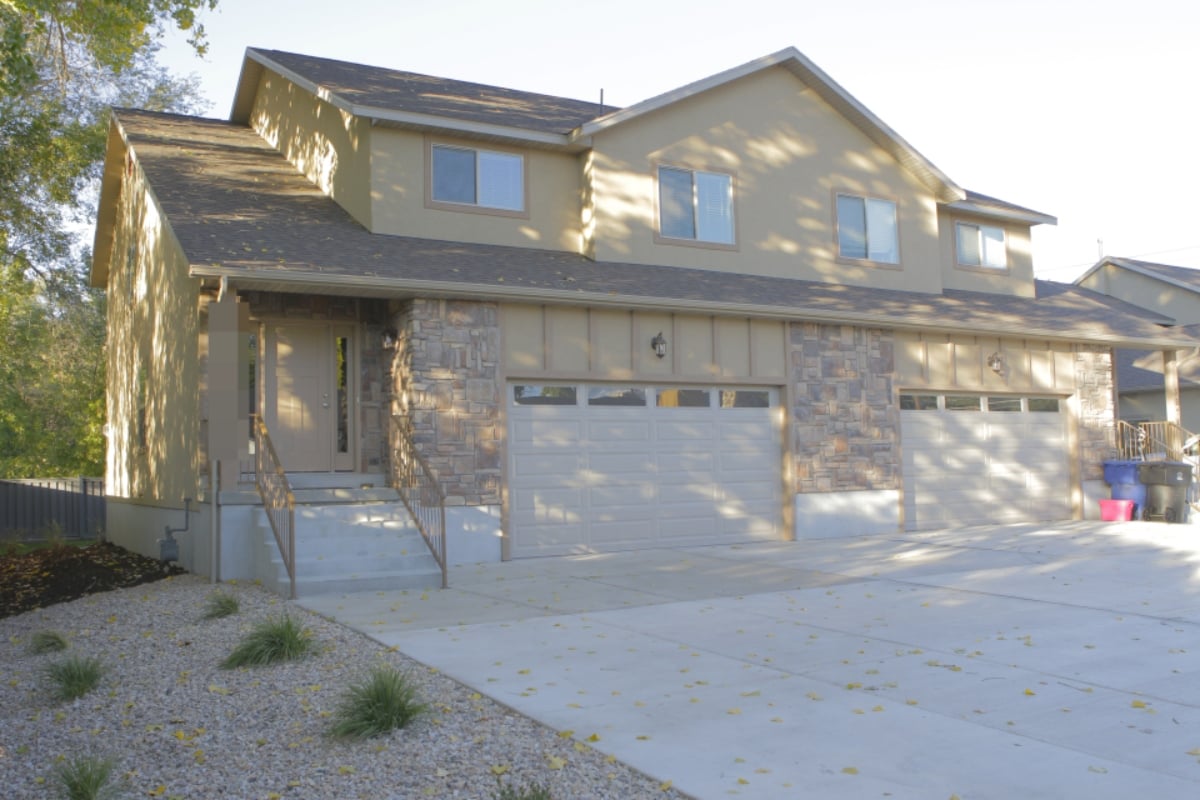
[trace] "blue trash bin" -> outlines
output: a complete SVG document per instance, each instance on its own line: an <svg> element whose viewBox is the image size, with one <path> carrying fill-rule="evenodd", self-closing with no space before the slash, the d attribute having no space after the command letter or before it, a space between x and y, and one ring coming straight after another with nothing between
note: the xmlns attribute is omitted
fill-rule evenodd
<svg viewBox="0 0 1200 800"><path fill-rule="evenodd" d="M1131 519L1138 519L1142 518L1146 505L1147 495L1147 486L1141 481L1139 469L1144 462L1131 460L1107 460L1103 462L1104 479L1111 487L1111 498L1129 500L1134 501L1134 507Z"/></svg>

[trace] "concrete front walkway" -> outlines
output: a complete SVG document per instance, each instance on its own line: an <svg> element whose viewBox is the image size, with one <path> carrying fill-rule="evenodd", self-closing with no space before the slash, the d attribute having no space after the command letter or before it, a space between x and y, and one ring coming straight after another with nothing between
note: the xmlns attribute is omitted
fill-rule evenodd
<svg viewBox="0 0 1200 800"><path fill-rule="evenodd" d="M891 536L529 560L454 569L447 591L379 593L308 599L301 604L345 623L545 723L699 798L1054 798L1200 798L1200 527L1154 523L1074 523L980 528Z"/></svg>

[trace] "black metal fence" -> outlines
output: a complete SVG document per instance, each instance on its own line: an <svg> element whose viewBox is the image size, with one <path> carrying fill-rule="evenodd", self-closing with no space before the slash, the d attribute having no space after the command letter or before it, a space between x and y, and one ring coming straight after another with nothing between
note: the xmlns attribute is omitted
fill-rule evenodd
<svg viewBox="0 0 1200 800"><path fill-rule="evenodd" d="M38 479L0 480L0 539L42 539L51 534L72 538L96 538L102 531L105 521L106 504L103 479L79 477Z"/></svg>

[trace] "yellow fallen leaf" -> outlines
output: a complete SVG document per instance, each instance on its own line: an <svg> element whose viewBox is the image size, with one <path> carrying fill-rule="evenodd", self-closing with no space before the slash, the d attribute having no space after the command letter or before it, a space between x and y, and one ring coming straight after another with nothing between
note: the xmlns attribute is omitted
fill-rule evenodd
<svg viewBox="0 0 1200 800"><path fill-rule="evenodd" d="M872 708L873 713L874 712L883 712L885 708L881 705L877 705Z"/></svg>
<svg viewBox="0 0 1200 800"><path fill-rule="evenodd" d="M207 687L207 689L210 693L227 696L233 693L231 689L213 684Z"/></svg>
<svg viewBox="0 0 1200 800"><path fill-rule="evenodd" d="M1189 752L1185 753L1190 756L1195 756L1200 757L1200 747L1187 751Z"/></svg>
<svg viewBox="0 0 1200 800"><path fill-rule="evenodd" d="M842 773L850 775L858 775L858 768L851 766L847 766L842 769Z"/></svg>
<svg viewBox="0 0 1200 800"><path fill-rule="evenodd" d="M571 738L574 734L574 730L566 729L568 730L559 731L556 735L561 738L567 739Z"/></svg>
<svg viewBox="0 0 1200 800"><path fill-rule="evenodd" d="M166 791L166 785L160 785L146 793L150 796L155 796L153 797L162 796Z"/></svg>
<svg viewBox="0 0 1200 800"><path fill-rule="evenodd" d="M554 770L560 770L567 764L566 760L560 757L551 755L547 757L547 764L549 769Z"/></svg>
<svg viewBox="0 0 1200 800"><path fill-rule="evenodd" d="M585 752L590 748L586 745L581 742L575 742L573 746L576 751L581 753Z"/></svg>
<svg viewBox="0 0 1200 800"><path fill-rule="evenodd" d="M739 777L737 781L738 785L748 785L749 781L747 779Z"/></svg>
<svg viewBox="0 0 1200 800"><path fill-rule="evenodd" d="M862 688L862 684L858 682L851 682L846 684L846 690L852 690Z"/></svg>
<svg viewBox="0 0 1200 800"><path fill-rule="evenodd" d="M918 705L918 701L915 699L906 699L906 704L910 706L914 706Z"/></svg>
<svg viewBox="0 0 1200 800"><path fill-rule="evenodd" d="M732 715L739 715L742 713L740 708L731 708L727 710L727 714Z"/></svg>
<svg viewBox="0 0 1200 800"><path fill-rule="evenodd" d="M490 766L491 772L495 775L499 776L505 774L510 771L510 766L506 764L498 764Z"/></svg>
<svg viewBox="0 0 1200 800"><path fill-rule="evenodd" d="M663 782L659 784L659 789L664 792L670 791L672 787L672 781L668 780Z"/></svg>
<svg viewBox="0 0 1200 800"><path fill-rule="evenodd" d="M585 739L587 740L585 741L593 743L600 741L600 737L597 733L593 733Z"/></svg>
<svg viewBox="0 0 1200 800"><path fill-rule="evenodd" d="M1137 709L1143 709L1147 708L1147 704L1143 701L1139 700L1133 700L1131 703L1131 707Z"/></svg>
<svg viewBox="0 0 1200 800"><path fill-rule="evenodd" d="M1025 696L1034 696L1037 694L1032 689L1026 688L1024 691Z"/></svg>

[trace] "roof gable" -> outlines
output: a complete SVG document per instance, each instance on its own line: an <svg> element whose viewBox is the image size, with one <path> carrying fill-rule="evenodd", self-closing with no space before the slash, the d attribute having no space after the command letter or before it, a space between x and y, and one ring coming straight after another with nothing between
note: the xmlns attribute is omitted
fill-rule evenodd
<svg viewBox="0 0 1200 800"><path fill-rule="evenodd" d="M1166 283L1183 290L1200 294L1200 269L1137 260L1126 258L1108 256L1103 258L1074 282L1081 285L1088 278L1108 265Z"/></svg>
<svg viewBox="0 0 1200 800"><path fill-rule="evenodd" d="M569 134L585 122L605 113L600 104L522 91L280 51L248 47L231 114L232 122L247 122L262 68L270 69L326 101L355 115L397 123L456 129L519 138L545 138L547 144L567 144Z"/></svg>

